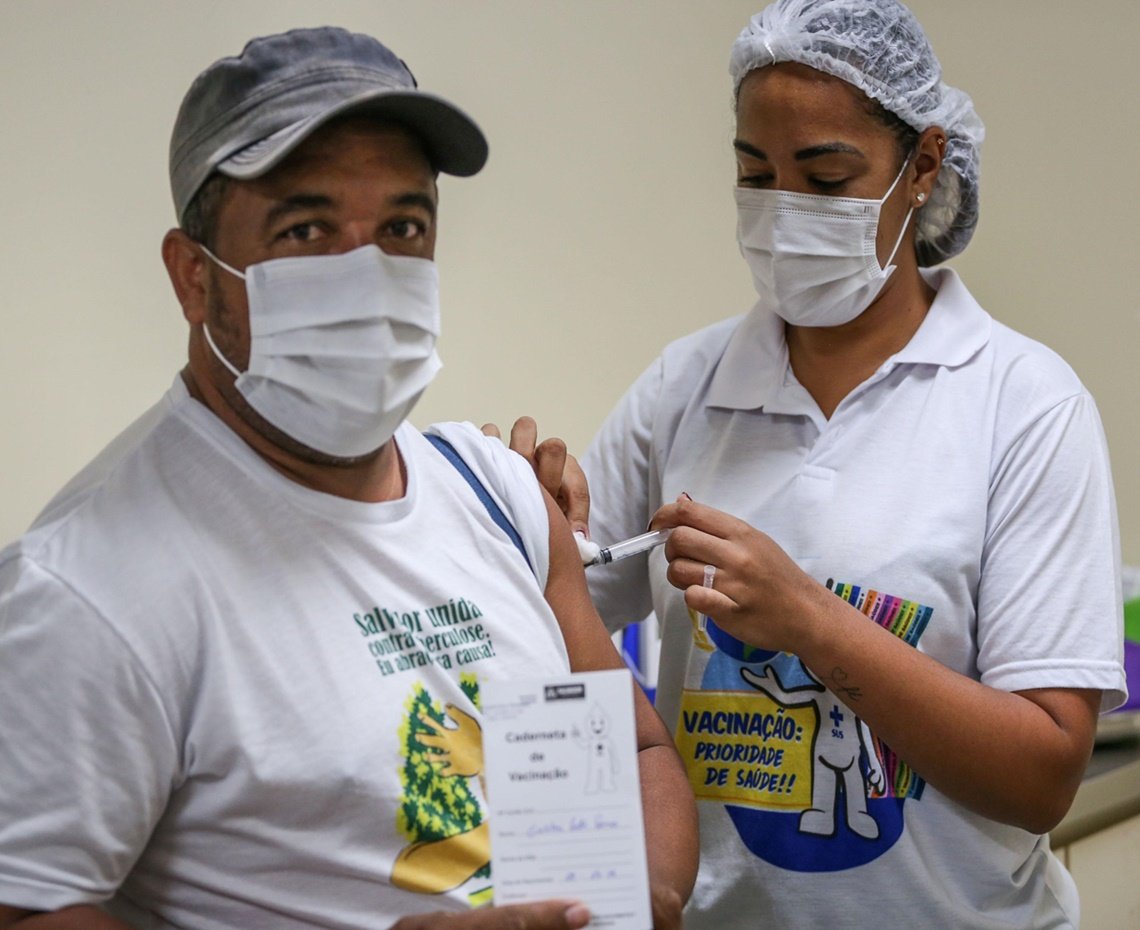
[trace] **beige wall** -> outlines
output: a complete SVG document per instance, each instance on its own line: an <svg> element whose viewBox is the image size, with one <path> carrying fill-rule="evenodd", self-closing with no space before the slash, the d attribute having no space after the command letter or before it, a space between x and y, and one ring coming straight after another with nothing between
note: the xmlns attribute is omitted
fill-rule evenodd
<svg viewBox="0 0 1140 930"><path fill-rule="evenodd" d="M0 0L0 193L3 338L0 342L0 543L16 535L60 484L167 387L184 356L185 329L159 260L159 240L173 220L164 168L169 128L184 89L201 67L256 35L298 25L334 23L377 34L408 60L423 85L461 103L481 122L492 144L490 166L474 180L443 179L440 261L444 304L443 372L413 417L509 421L525 411L580 450L619 394L670 339L749 306L751 290L734 242L728 48L754 7L752 2L469 0L262 0L238 2ZM983 220L971 248L955 264L994 316L1056 348L1074 366L1100 403L1113 456L1126 561L1140 563L1140 498L1133 362L1140 320L1130 276L1138 234L1126 211L1140 204L1140 135L1135 72L1129 66L1140 21L1136 0L1104 0L1082 5L1052 0L913 0L952 82L971 92L990 132L983 153Z"/></svg>

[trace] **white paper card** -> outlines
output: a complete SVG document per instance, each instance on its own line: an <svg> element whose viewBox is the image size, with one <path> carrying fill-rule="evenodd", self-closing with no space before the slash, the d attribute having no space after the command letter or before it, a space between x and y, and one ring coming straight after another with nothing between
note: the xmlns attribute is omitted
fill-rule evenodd
<svg viewBox="0 0 1140 930"><path fill-rule="evenodd" d="M652 924L636 746L632 679L627 669L567 674L554 679L521 681L483 681L481 687L486 786L490 813L492 875L496 906L555 898L573 898L587 904L593 915L590 926L612 930L650 930Z"/></svg>

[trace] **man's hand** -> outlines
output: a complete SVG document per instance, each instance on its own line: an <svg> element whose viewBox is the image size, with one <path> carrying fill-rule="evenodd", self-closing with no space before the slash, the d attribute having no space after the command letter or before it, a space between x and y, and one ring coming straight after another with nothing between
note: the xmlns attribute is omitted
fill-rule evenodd
<svg viewBox="0 0 1140 930"><path fill-rule="evenodd" d="M581 903L563 900L485 908L459 913L446 913L440 912L404 917L392 926L389 930L577 930L587 925L590 919L590 911Z"/></svg>
<svg viewBox="0 0 1140 930"><path fill-rule="evenodd" d="M510 433L509 448L526 458L531 464L540 483L556 502L569 523L572 532L581 532L589 539L588 521L590 502L588 486L584 473L575 457L569 454L564 441L553 436L538 443L536 422L530 417L524 416L515 421ZM494 423L483 424L482 433L501 439L501 433Z"/></svg>
<svg viewBox="0 0 1140 930"><path fill-rule="evenodd" d="M656 883L651 885L650 891L653 923L654 930L682 930L682 913L684 902L676 890L662 883Z"/></svg>

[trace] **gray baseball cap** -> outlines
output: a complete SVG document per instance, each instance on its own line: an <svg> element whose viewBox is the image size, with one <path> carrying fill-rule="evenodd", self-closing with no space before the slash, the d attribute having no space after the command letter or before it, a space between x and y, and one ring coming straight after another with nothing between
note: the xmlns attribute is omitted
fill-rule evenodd
<svg viewBox="0 0 1140 930"><path fill-rule="evenodd" d="M317 128L336 116L362 110L403 124L420 138L435 170L459 176L472 176L484 166L489 148L480 128L463 111L440 97L421 91L409 69L393 52L372 37L333 27L320 27L252 39L238 56L219 59L196 78L183 100L172 133L169 168L175 208L180 222L192 197L214 171L239 179L257 178L275 166Z"/></svg>

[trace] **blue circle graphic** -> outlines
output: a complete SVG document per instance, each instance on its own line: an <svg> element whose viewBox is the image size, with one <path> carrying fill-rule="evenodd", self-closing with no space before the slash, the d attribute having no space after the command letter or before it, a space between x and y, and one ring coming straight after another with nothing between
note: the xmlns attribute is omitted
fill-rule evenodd
<svg viewBox="0 0 1140 930"><path fill-rule="evenodd" d="M905 797L866 798L865 809L878 826L878 836L872 840L855 833L847 823L845 790L841 778L837 783L832 831L825 835L801 831L802 810L768 809L725 803L725 808L745 847L759 858L778 867L799 872L832 872L860 866L878 858L897 842L903 831ZM717 649L710 657L702 679L702 689L740 692L746 689L740 671L746 667L758 675L771 666L784 688L799 690L823 688L794 655L759 649L742 642L718 627L711 618L704 617L706 633ZM865 752L859 764L863 775L868 771ZM810 741L811 733L805 733L804 738Z"/></svg>

